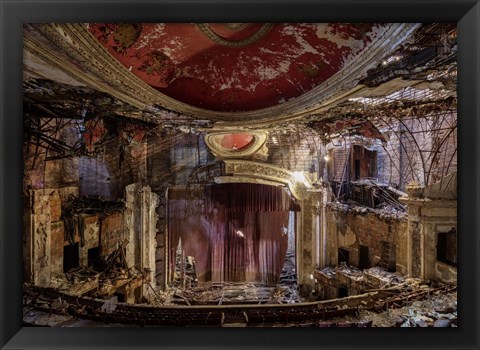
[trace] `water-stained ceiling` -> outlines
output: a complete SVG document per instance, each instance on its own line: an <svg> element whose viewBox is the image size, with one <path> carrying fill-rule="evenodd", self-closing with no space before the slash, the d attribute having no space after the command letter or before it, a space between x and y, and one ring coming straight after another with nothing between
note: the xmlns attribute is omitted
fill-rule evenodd
<svg viewBox="0 0 480 350"><path fill-rule="evenodd" d="M161 93L186 104L208 110L231 112L251 111L281 104L300 96L319 86L362 53L371 49L385 32L385 24L366 23L344 24L340 23L326 24L255 24L237 23L195 24L191 23L129 24L112 24L98 23L89 25L88 29L116 60L138 77Z"/></svg>
<svg viewBox="0 0 480 350"><path fill-rule="evenodd" d="M160 120L186 118L236 127L260 127L287 122L322 113L351 97L364 96L372 86L360 82L373 70L383 65L385 60L390 60L395 52L411 39L419 24L399 23L262 23L151 23L147 24L125 23L52 23L48 24L25 24L24 29L24 74L26 79L33 78L49 79L69 85L88 87L111 96L138 109L133 118ZM404 61L394 60L383 68L393 67Z"/></svg>

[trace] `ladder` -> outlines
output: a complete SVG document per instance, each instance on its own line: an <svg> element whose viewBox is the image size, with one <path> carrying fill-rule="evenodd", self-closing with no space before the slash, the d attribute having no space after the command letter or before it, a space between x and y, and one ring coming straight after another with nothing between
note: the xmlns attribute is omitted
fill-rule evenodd
<svg viewBox="0 0 480 350"><path fill-rule="evenodd" d="M386 270L388 270L390 262L391 253L393 246L393 245L390 241L386 241L388 242L385 242L382 250L380 260L378 264L378 266L385 269Z"/></svg>
<svg viewBox="0 0 480 350"><path fill-rule="evenodd" d="M384 243L381 253L380 260L377 266L383 268L388 271L388 267L389 269L391 255L394 248L393 239L393 231L391 227L391 223L389 223L389 225L387 239Z"/></svg>

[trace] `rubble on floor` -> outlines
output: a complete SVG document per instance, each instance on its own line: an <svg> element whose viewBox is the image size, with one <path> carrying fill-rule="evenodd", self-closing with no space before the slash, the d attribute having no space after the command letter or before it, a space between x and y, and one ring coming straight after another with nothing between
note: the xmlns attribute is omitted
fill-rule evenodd
<svg viewBox="0 0 480 350"><path fill-rule="evenodd" d="M268 286L260 284L250 283L209 283L199 285L188 289L172 288L166 291L158 291L154 305L225 305L251 304L253 305L264 304L293 304L301 301L300 297L295 286L288 284L284 285Z"/></svg>
<svg viewBox="0 0 480 350"><path fill-rule="evenodd" d="M378 267L374 267L363 270L341 263L339 266L335 267L328 266L320 270L318 269L314 270L314 277L321 286L329 286L337 288L343 286L350 288L355 288L357 294L377 289L385 288L405 283L405 277L398 273L394 272L389 272L382 268ZM420 280L413 279L409 279L409 284L421 283Z"/></svg>
<svg viewBox="0 0 480 350"><path fill-rule="evenodd" d="M285 258L284 265L281 272L280 277L280 284L289 284L296 283L297 281L297 276L295 266L295 253L290 251L287 251Z"/></svg>
<svg viewBox="0 0 480 350"><path fill-rule="evenodd" d="M369 310L361 310L358 316L354 317L349 316L341 319L341 322L359 322L372 321L372 327L457 327L457 292L453 291L448 293L441 291L437 291L430 295L427 295L423 300L413 301L410 305L395 309L393 308L380 312L376 312Z"/></svg>
<svg viewBox="0 0 480 350"><path fill-rule="evenodd" d="M221 327L368 327L457 327L456 285L436 287L420 288L410 291L404 291L396 285L397 290L388 287L384 292L376 291L348 297L322 301L287 304L241 304L229 305L221 304L188 306L182 305L153 306L148 304L132 305L120 302L116 298L105 300L81 296L70 296L50 288L26 286L24 298L24 321L25 325L66 326L73 323L81 325L81 318L113 325L119 322L144 326L150 325L179 326L207 325ZM279 291L274 288L269 295L274 296ZM243 289L236 286L237 291ZM66 316L60 318L54 315Z"/></svg>
<svg viewBox="0 0 480 350"><path fill-rule="evenodd" d="M456 284L441 284L437 282L424 281L416 278L408 278L397 273L389 272L379 266L363 270L343 264L336 267L327 267L313 272L320 288L347 288L351 293L349 297L333 299L339 305L358 306L360 315L339 320L343 322L360 321L358 322L372 321L374 327L456 327Z"/></svg>

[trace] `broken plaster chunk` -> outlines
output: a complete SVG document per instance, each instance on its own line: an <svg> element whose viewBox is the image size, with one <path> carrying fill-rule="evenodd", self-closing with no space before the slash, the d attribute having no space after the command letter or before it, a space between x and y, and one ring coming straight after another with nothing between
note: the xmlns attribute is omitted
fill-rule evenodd
<svg viewBox="0 0 480 350"><path fill-rule="evenodd" d="M456 307L447 306L445 307L440 307L433 309L438 313L447 314L452 313L456 311Z"/></svg>
<svg viewBox="0 0 480 350"><path fill-rule="evenodd" d="M422 320L417 320L419 321L415 321L416 325L419 327L426 328L430 326L426 323L426 322Z"/></svg>
<svg viewBox="0 0 480 350"><path fill-rule="evenodd" d="M115 296L110 299L105 301L101 308L101 312L109 313L113 313L116 309L118 301L117 297Z"/></svg>
<svg viewBox="0 0 480 350"><path fill-rule="evenodd" d="M452 322L451 320L447 320L441 319L443 320L439 320L435 321L433 327L450 327Z"/></svg>

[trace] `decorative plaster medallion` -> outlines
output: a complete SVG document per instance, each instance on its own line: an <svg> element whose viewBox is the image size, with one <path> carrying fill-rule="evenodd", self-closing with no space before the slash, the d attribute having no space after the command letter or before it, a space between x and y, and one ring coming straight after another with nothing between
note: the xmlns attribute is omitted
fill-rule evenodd
<svg viewBox="0 0 480 350"><path fill-rule="evenodd" d="M214 132L206 134L205 139L206 144L217 157L222 159L235 158L245 158L254 156L265 144L268 136L266 132L260 131L247 131L228 130L230 131Z"/></svg>
<svg viewBox="0 0 480 350"><path fill-rule="evenodd" d="M249 37L245 39L241 40L230 40L223 37L214 32L210 26L206 23L199 23L201 24L196 24L200 31L205 34L208 38L217 43L223 46L232 47L241 47L246 46L255 42L262 38L273 28L274 24L268 23L263 24L259 30ZM225 26L231 30L232 25L237 25L239 24L226 24ZM237 30L243 29L238 26L233 30ZM226 26L230 25L230 27Z"/></svg>
<svg viewBox="0 0 480 350"><path fill-rule="evenodd" d="M234 31L239 31L243 29L247 26L247 23L225 23L224 26L228 29Z"/></svg>

